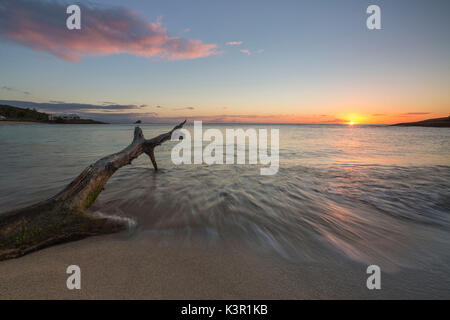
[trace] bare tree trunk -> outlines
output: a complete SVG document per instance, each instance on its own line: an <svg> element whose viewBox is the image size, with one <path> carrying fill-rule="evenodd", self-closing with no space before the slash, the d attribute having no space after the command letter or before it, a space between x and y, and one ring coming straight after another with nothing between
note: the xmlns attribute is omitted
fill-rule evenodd
<svg viewBox="0 0 450 320"><path fill-rule="evenodd" d="M93 217L84 211L92 204L103 189L109 178L121 167L129 164L144 152L149 156L156 171L157 166L154 154L155 147L170 139L173 131L182 127L186 121L174 127L171 131L150 139L145 139L140 128L136 126L132 143L120 152L106 156L88 167L66 187L59 193L53 197L29 207L8 212L0 215L0 260L19 257L28 253L54 244L83 238L88 236L114 232L124 229L126 225L110 219Z"/></svg>

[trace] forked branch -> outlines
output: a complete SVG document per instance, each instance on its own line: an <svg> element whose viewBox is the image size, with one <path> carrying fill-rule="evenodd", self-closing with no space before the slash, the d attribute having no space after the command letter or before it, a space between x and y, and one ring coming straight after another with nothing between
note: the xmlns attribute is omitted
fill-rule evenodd
<svg viewBox="0 0 450 320"><path fill-rule="evenodd" d="M169 131L151 139L145 139L140 127L135 127L133 142L121 151L102 158L88 167L58 194L51 198L26 208L16 210L6 213L0 214L0 260L18 257L38 249L54 244L83 238L92 235L115 232L126 228L123 224L109 219L94 217L86 213L86 209L90 207L100 193L111 176L121 167L129 164L143 153L147 153L156 171L158 169L154 154L155 147L170 139L173 132L183 127L186 120Z"/></svg>

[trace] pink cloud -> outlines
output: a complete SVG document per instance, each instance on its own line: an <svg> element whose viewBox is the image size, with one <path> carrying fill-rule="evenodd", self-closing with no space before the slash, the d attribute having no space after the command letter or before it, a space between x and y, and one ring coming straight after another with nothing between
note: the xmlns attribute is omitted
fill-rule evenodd
<svg viewBox="0 0 450 320"><path fill-rule="evenodd" d="M166 29L160 21L154 22L147 22L135 12L123 7L103 7L83 4L79 4L81 11L81 30L68 30L65 25L66 13L66 6L60 2L52 1L39 1L16 0L3 2L0 8L0 36L9 40L39 51L47 52L67 61L77 62L86 56L101 56L115 54L130 54L143 57L170 60L194 59L218 54L216 44L207 44L199 40L169 36Z"/></svg>
<svg viewBox="0 0 450 320"><path fill-rule="evenodd" d="M243 41L229 41L231 42L227 42L226 45L230 46L234 46L243 44Z"/></svg>
<svg viewBox="0 0 450 320"><path fill-rule="evenodd" d="M252 55L251 54L250 50L246 49L242 49L239 51L248 55Z"/></svg>

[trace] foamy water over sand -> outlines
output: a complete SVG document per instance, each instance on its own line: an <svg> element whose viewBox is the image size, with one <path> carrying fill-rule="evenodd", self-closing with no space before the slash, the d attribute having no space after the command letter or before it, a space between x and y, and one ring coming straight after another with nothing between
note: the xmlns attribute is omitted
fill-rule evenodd
<svg viewBox="0 0 450 320"><path fill-rule="evenodd" d="M365 265L376 264L390 274L405 270L426 271L431 281L429 291L448 293L450 284L450 130L435 128L407 128L364 126L274 125L243 126L261 128L280 128L280 170L275 176L261 176L257 165L173 165L170 159L170 150L176 142L170 142L156 149L156 157L161 171L155 173L148 158L144 156L115 174L90 210L94 214L112 216L129 224L128 241L150 242L169 247L175 242L187 247L200 245L211 246L230 241L257 251L275 253L282 259L301 266L302 262L322 261L331 267L341 259L349 259ZM4 125L0 130L0 213L36 202L52 196L90 164L101 156L118 151L131 141L133 125L80 126L76 125ZM142 125L145 137L150 137L168 130L171 125ZM203 125L224 130L225 125Z"/></svg>

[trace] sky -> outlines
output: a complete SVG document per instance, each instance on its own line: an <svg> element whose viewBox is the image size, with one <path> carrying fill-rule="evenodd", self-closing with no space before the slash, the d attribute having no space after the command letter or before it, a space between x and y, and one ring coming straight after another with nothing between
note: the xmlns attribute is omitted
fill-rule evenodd
<svg viewBox="0 0 450 320"><path fill-rule="evenodd" d="M450 0L419 1L415 0L305 0L245 0L194 0L63 1L43 0L0 0L0 103L33 108L54 114L76 113L84 117L111 122L128 122L140 119L144 122L175 122L183 119L213 122L278 123L391 123L413 121L450 115ZM81 7L81 30L68 30L66 26L66 7L75 3ZM373 3L381 8L381 30L370 30L366 27L367 7Z"/></svg>

